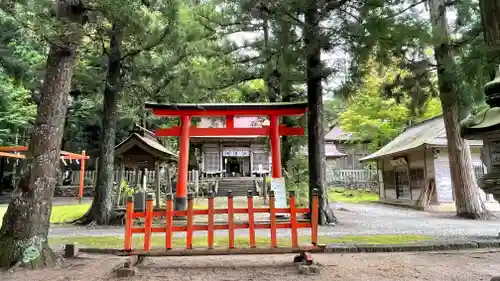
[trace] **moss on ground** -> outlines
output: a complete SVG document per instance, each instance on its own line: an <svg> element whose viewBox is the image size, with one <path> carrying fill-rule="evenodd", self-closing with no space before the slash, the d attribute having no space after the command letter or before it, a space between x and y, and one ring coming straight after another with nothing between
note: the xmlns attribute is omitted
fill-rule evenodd
<svg viewBox="0 0 500 281"><path fill-rule="evenodd" d="M348 189L340 187L333 187L328 190L329 199L330 201L355 203L370 202L378 201L379 199L378 194L372 191L364 189Z"/></svg>

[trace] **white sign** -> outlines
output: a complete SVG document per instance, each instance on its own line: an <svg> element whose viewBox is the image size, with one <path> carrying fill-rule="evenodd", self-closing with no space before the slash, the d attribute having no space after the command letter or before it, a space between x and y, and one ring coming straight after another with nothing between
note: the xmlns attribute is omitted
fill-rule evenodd
<svg viewBox="0 0 500 281"><path fill-rule="evenodd" d="M286 190L285 179L283 178L271 178L271 190L273 190L275 195L275 207L278 208L287 208L287 195ZM282 215L287 215L285 214L279 214Z"/></svg>
<svg viewBox="0 0 500 281"><path fill-rule="evenodd" d="M250 156L250 151L248 150L224 150L223 152L223 156L226 157L246 157Z"/></svg>

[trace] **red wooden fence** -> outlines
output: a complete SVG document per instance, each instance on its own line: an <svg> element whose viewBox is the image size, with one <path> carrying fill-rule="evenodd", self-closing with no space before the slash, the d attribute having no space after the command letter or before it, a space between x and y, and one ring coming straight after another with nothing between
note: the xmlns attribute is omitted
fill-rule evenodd
<svg viewBox="0 0 500 281"><path fill-rule="evenodd" d="M148 193L145 212L134 212L134 204L133 197L129 197L126 206L126 223L125 228L124 251L132 251L132 235L138 233L144 234L144 251L150 251L152 233L165 233L165 249L172 250L172 237L174 232L186 232L186 249L192 249L193 233L197 231L208 231L208 249L214 249L214 230L228 230L229 248L234 250L235 229L248 229L250 246L256 248L256 229L270 229L270 248L277 248L277 229L291 229L292 248L299 248L298 228L311 228L311 244L317 245L318 239L318 191L313 190L312 211L308 208L296 208L294 192L289 193L290 208L276 208L274 192L270 191L269 200L269 207L259 208L254 207L252 192L248 190L247 203L247 208L234 208L232 193L230 191L227 197L228 209L215 209L213 193L209 194L208 209L194 210L193 193L188 194L188 209L184 211L173 210L173 199L171 194L167 195L166 209L158 211L153 210L153 195ZM255 213L269 213L269 223L256 223L254 217ZM208 224L194 224L195 215L208 215ZM227 214L227 224L214 223L215 214ZM276 213L285 213L290 214L290 221L277 222ZM248 214L248 222L234 222L234 214ZM154 217L165 217L165 226L153 226L152 222ZM297 220L297 213L310 213L311 220L303 222ZM186 217L186 225L173 225L174 217ZM144 227L134 227L133 222L135 218L145 218Z"/></svg>

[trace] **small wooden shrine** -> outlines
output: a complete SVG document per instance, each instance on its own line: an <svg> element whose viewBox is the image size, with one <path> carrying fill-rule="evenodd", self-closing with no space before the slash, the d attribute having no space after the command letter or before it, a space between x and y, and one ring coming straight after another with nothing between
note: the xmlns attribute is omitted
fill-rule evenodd
<svg viewBox="0 0 500 281"><path fill-rule="evenodd" d="M125 169L135 170L135 180L134 184L137 186L146 180L138 178L141 171L143 179L148 170L155 170L156 207L160 207L160 170L164 168L169 171L170 166L177 163L178 156L163 146L155 136L153 132L139 126L134 126L134 128L129 136L122 142L115 147L115 161L119 166L119 172L117 184L118 191L117 198L117 205L120 201L120 193L122 189L121 185Z"/></svg>

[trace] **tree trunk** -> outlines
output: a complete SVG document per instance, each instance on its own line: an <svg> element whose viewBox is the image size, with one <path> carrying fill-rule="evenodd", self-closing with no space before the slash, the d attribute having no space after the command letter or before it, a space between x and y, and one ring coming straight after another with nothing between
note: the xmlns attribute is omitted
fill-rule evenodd
<svg viewBox="0 0 500 281"><path fill-rule="evenodd" d="M68 104L68 95L71 85L71 80L76 62L78 44L81 40L83 17L81 6L81 1L57 1L57 16L66 17L71 22L63 21L59 22L59 38L53 38L46 64L46 70L36 122L30 141L26 159L29 169L22 177L5 214L0 234L0 267L5 268L17 265L28 266L34 268L54 265L55 256L48 244L49 219L51 214L53 191L57 180L56 175L58 169L65 117Z"/></svg>
<svg viewBox="0 0 500 281"><path fill-rule="evenodd" d="M495 78L495 74L496 66L500 64L500 0L480 0L481 19L484 38L489 47L491 52L489 58L492 60L490 65L488 66L490 77L492 80Z"/></svg>
<svg viewBox="0 0 500 281"><path fill-rule="evenodd" d="M274 69L272 60L271 47L269 46L270 36L269 18L268 13L262 12L261 18L263 22L263 32L264 48L263 52L266 59L266 62L264 78L267 88L269 102L273 103L278 101L279 97L279 77Z"/></svg>
<svg viewBox="0 0 500 281"><path fill-rule="evenodd" d="M322 225L336 223L337 220L328 202L328 195L326 191L326 170L325 172L326 161L324 147L323 110L322 79L321 46L319 45L320 37L318 2L314 0L308 3L310 3L305 12L304 42L306 47L306 53L308 114L308 137L309 169L309 192L310 208L312 208L312 190L317 189L320 197L319 204L319 211L320 217L318 222Z"/></svg>
<svg viewBox="0 0 500 281"><path fill-rule="evenodd" d="M82 218L76 222L83 224L94 222L99 225L106 225L112 222L114 168L114 152L116 132L117 110L119 95L121 88L121 80L120 76L121 66L121 48L123 33L121 26L117 23L113 23L110 41L110 46L108 54L108 66L106 84L104 91L103 112L101 131L100 151L98 164L97 179L94 198L89 212Z"/></svg>
<svg viewBox="0 0 500 281"><path fill-rule="evenodd" d="M279 84L280 82L280 89L279 91L283 102L290 102L294 100L293 87L290 77L290 72L293 66L293 56L294 52L292 44L292 37L295 35L291 23L287 19L278 21L277 35L280 45L280 52L278 63L278 68L280 75ZM289 166L289 163L293 156L292 151L293 141L294 137L286 136L282 136L281 148L282 154L282 167L289 174L291 174L291 170ZM284 116L283 121L284 125L291 127L296 125L294 119L288 116Z"/></svg>
<svg viewBox="0 0 500 281"><path fill-rule="evenodd" d="M5 166L5 159L6 158L2 157L0 159L0 195L4 194L3 193L2 191L4 188L4 184Z"/></svg>
<svg viewBox="0 0 500 281"><path fill-rule="evenodd" d="M447 23L445 1L441 0L430 0L430 13L434 34L436 40L435 51L435 56L438 67L438 82L445 126L447 138L451 178L455 196L455 201L457 212L457 216L466 218L475 219L483 218L487 215L487 211L482 203L474 174L469 144L460 135L460 106L462 101L456 80L456 76L453 72L455 68L455 64L451 51Z"/></svg>

